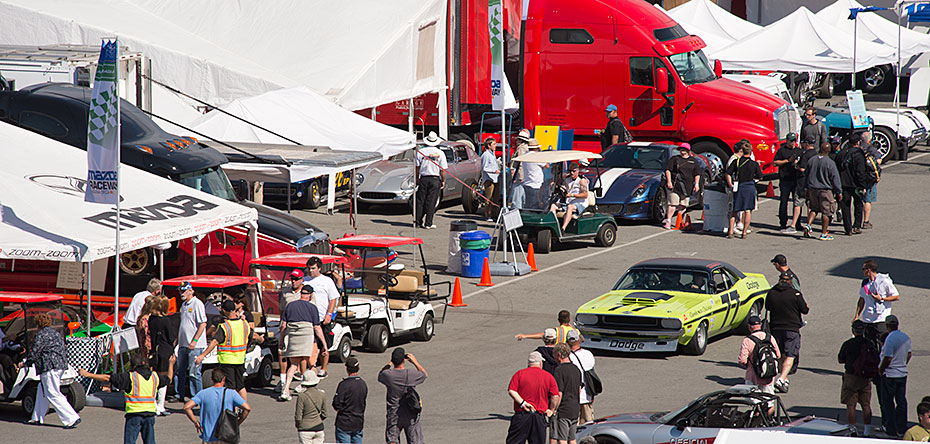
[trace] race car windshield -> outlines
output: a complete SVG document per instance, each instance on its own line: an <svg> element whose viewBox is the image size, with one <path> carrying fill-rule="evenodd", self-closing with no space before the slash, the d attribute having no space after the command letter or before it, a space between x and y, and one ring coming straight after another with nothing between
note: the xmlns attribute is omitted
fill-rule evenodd
<svg viewBox="0 0 930 444"><path fill-rule="evenodd" d="M628 271L613 288L613 290L642 290L688 292L697 293L707 293L708 287L706 273L689 270L650 269L636 269Z"/></svg>
<svg viewBox="0 0 930 444"><path fill-rule="evenodd" d="M707 59L701 50L672 55L668 57L682 81L687 85L708 82L717 78Z"/></svg>
<svg viewBox="0 0 930 444"><path fill-rule="evenodd" d="M641 169L664 170L667 162L667 149L663 147L646 146L615 145L602 154L603 158L597 161L600 168L630 168Z"/></svg>

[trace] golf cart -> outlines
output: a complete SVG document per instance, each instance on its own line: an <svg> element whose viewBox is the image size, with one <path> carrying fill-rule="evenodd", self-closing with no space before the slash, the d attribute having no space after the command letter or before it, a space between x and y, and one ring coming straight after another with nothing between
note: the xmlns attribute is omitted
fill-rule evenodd
<svg viewBox="0 0 930 444"><path fill-rule="evenodd" d="M565 201L565 191L561 185L565 163L600 158L599 154L583 151L564 150L536 151L513 158L517 162L547 163L552 165L553 171L552 192L544 208L538 209L520 209L523 226L517 230L523 240L534 243L535 253L547 253L552 250L553 240L558 243L593 238L596 245L603 247L612 246L616 240L617 224L611 215L596 213L596 195L602 192L601 188L589 189L588 198L588 205L581 214L574 214L565 232L561 228L564 209L554 212L550 211L551 204Z"/></svg>
<svg viewBox="0 0 930 444"><path fill-rule="evenodd" d="M223 321L220 306L226 294L244 301L246 309L251 312L255 321L255 332L264 339L259 345L250 340L245 359L246 381L254 387L264 387L270 385L274 373L273 364L275 358L272 352L277 350L276 341L267 331L267 317L258 295L259 278L251 276L202 275L191 275L166 280L161 283L167 297L178 297L178 306L181 306L179 287L185 281L190 282L198 298L204 303L207 316L207 343L211 338L214 327ZM215 348L203 361L204 370L213 368L219 365Z"/></svg>
<svg viewBox="0 0 930 444"><path fill-rule="evenodd" d="M377 353L383 352L389 345L391 338L404 335L413 335L416 340L429 341L433 335L435 313L431 302L441 300L448 302L452 287L452 282L432 282L424 258L422 248L423 240L419 238L379 235L358 235L332 240L333 252L361 257L361 264L369 265L368 256L381 257L388 256L393 249L404 246L416 246L411 263L405 265L402 254L397 254L397 258L390 263L383 261L378 266L353 268L353 277L344 280L346 292L341 305L337 306L337 320L349 327L355 336L360 338L367 349ZM445 286L444 295L437 291L437 286ZM422 271L416 269L411 265L418 265Z"/></svg>
<svg viewBox="0 0 930 444"><path fill-rule="evenodd" d="M38 386L40 378L34 365L15 369L15 366L24 360L38 330L35 321L35 316L40 313L48 314L52 322L51 327L59 332L64 336L68 336L68 330L74 330L80 327L80 323L73 313L63 310L61 303L62 295L50 294L14 292L0 292L0 326L14 351L5 350L0 351L10 357L14 364L14 368L5 368L3 372L12 372L10 380L4 382L4 389L0 396L0 402L8 402L21 401L22 409L26 415L31 415L35 407ZM80 411L85 407L86 393L84 388L77 380L78 372L70 366L62 374L60 388L75 411Z"/></svg>
<svg viewBox="0 0 930 444"><path fill-rule="evenodd" d="M250 275L259 276L261 283L261 300L268 316L267 324L270 335L277 337L280 323L279 293L290 289L291 283L289 273L295 269L300 269L306 273L307 263L311 257L317 257L323 262L323 273L336 272L335 267L339 267L344 276L345 272L344 267L348 262L346 258L342 256L323 255L297 252L284 252L252 259L250 263ZM351 331L346 324L337 320L334 324L332 329L333 339L332 345L329 349L331 362L344 362L349 357L354 345L353 336Z"/></svg>

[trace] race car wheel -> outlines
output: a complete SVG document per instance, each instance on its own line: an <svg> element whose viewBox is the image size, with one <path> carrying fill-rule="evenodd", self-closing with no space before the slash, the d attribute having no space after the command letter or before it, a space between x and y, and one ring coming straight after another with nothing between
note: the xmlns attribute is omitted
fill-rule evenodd
<svg viewBox="0 0 930 444"><path fill-rule="evenodd" d="M86 395L84 387L78 382L76 381L64 387L63 394L65 395L68 402L76 412L80 412L86 406Z"/></svg>
<svg viewBox="0 0 930 444"><path fill-rule="evenodd" d="M477 190L478 182L470 181L467 188L463 189L462 198L462 202L463 208L466 214L477 214L480 207L480 203Z"/></svg>
<svg viewBox="0 0 930 444"><path fill-rule="evenodd" d="M431 313L427 313L424 317L424 319L419 329L416 331L415 336L416 339L422 341L429 341L434 333L434 325L433 316Z"/></svg>
<svg viewBox="0 0 930 444"><path fill-rule="evenodd" d="M260 364L257 372L254 376L250 378L250 384L252 387L259 388L270 386L274 372L273 367L273 361L269 356L265 356L262 360Z"/></svg>
<svg viewBox="0 0 930 444"><path fill-rule="evenodd" d="M24 394L21 403L21 407L23 411L30 418L35 408L37 396L37 383L30 383L24 390Z"/></svg>
<svg viewBox="0 0 930 444"><path fill-rule="evenodd" d="M874 130L873 142L882 156L882 164L895 158L897 151L897 147L895 142L894 131L885 127L875 127Z"/></svg>
<svg viewBox="0 0 930 444"><path fill-rule="evenodd" d="M342 336L342 337L335 352L330 353L332 362L342 363L347 360L351 353L351 342L348 334Z"/></svg>
<svg viewBox="0 0 930 444"><path fill-rule="evenodd" d="M127 275L136 276L142 275L150 270L154 264L154 254L152 250L148 248L143 248L126 252L120 254L120 270Z"/></svg>
<svg viewBox="0 0 930 444"><path fill-rule="evenodd" d="M653 220L658 223L662 223L665 220L668 206L667 203L667 191L665 187L660 184L657 188L655 196L652 202L651 215Z"/></svg>
<svg viewBox="0 0 930 444"><path fill-rule="evenodd" d="M684 348L684 353L691 355L701 355L705 352L708 338L708 328L706 322L702 321L698 326L691 340Z"/></svg>
<svg viewBox="0 0 930 444"><path fill-rule="evenodd" d="M552 231L544 229L537 232L535 247L534 251L543 254L549 253L551 251L552 241Z"/></svg>
<svg viewBox="0 0 930 444"><path fill-rule="evenodd" d="M369 329L366 336L366 345L368 349L376 353L380 353L385 351L389 344L390 335L387 328L384 324L372 324Z"/></svg>
<svg viewBox="0 0 930 444"><path fill-rule="evenodd" d="M604 223L600 227L596 236L595 241L596 245L602 247L608 247L612 246L615 242L616 238L616 233L617 229L615 225L608 223Z"/></svg>
<svg viewBox="0 0 930 444"><path fill-rule="evenodd" d="M308 186L304 196L298 199L298 208L304 208L315 209L319 207L322 201L321 196L321 184L319 180L313 180Z"/></svg>
<svg viewBox="0 0 930 444"><path fill-rule="evenodd" d="M739 332L746 335L750 334L749 324L748 322L750 317L754 315L757 316L762 317L763 303L761 299L754 302L746 316L739 326Z"/></svg>

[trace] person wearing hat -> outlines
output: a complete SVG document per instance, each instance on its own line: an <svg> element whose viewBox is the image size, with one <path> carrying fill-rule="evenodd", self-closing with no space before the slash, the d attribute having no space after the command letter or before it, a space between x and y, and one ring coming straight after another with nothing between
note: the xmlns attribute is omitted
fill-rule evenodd
<svg viewBox="0 0 930 444"><path fill-rule="evenodd" d="M811 138L801 140L801 154L795 166L798 172L798 176L795 186L795 197L791 225L797 230L804 230L805 237L810 237L812 233L810 226L811 219L813 221L814 214L811 210L807 194L808 190L807 179L808 181L808 163L811 158L817 155L818 151L815 140ZM800 218L802 211L805 206L808 210L807 225L801 225Z"/></svg>
<svg viewBox="0 0 930 444"><path fill-rule="evenodd" d="M780 273L778 282L768 291L765 301L765 307L768 312L772 335L779 345L781 357L779 364L780 373L774 384L776 391L783 393L787 393L789 389L788 375L799 356L801 341L800 329L804 324L801 316L809 313L809 308L801 293L792 286L794 274L788 270Z"/></svg>
<svg viewBox="0 0 930 444"><path fill-rule="evenodd" d="M442 141L435 132L431 131L424 141L425 145L417 148L416 153L416 162L415 175L417 179L417 186L414 218L416 226L427 229L437 228L433 223L434 215L439 202L439 198L445 181L445 171L448 167L446 157L443 151L438 147Z"/></svg>
<svg viewBox="0 0 930 444"><path fill-rule="evenodd" d="M512 191L509 195L514 208L520 209L525 207L526 197L523 185L525 174L525 168L521 162L515 162L511 161L512 179ZM513 153L512 158L518 157L529 152L529 147L530 131L524 128L519 131L517 138L517 146Z"/></svg>
<svg viewBox="0 0 930 444"><path fill-rule="evenodd" d="M304 376L309 372L316 374L315 364L317 355L317 343L316 339L325 344L324 334L320 326L320 318L316 305L310 301L314 291L312 287L304 284L301 288L300 299L289 303L281 315L280 331L282 336L286 334L288 343L285 353L291 364L286 373L279 401L290 401L289 388L298 367ZM304 391L302 386L295 389L295 394Z"/></svg>
<svg viewBox="0 0 930 444"><path fill-rule="evenodd" d="M872 411L871 407L872 383L870 377L860 375L856 365L857 362L865 362L865 358L859 359L861 353L870 353L872 357L871 362L880 362L878 349L864 337L865 325L861 320L855 320L852 324L853 337L843 343L838 354L838 362L845 365L842 380L840 402L846 405L847 424L856 425L856 409L857 403L861 408L864 427L864 436L871 436ZM873 368L877 373L877 368Z"/></svg>
<svg viewBox="0 0 930 444"><path fill-rule="evenodd" d="M328 410L326 404L325 395L317 386L321 380L313 371L306 371L300 385L306 389L298 395L295 408L295 425L298 431L299 444L322 444L324 440L324 421L328 415Z"/></svg>
<svg viewBox="0 0 930 444"><path fill-rule="evenodd" d="M400 443L400 433L404 431L407 444L424 444L424 439L421 426L419 422L420 412L412 412L401 401L407 391L424 382L428 378L428 373L418 361L413 354L408 354L402 347L398 347L393 350L390 362L381 369L378 376L378 381L386 386L386 443ZM416 369L404 368L405 361L409 361Z"/></svg>
<svg viewBox="0 0 930 444"><path fill-rule="evenodd" d="M738 362L740 366L746 368L745 377L745 384L757 386L763 393L775 394L774 383L774 377L764 378L759 378L753 367L752 360L753 352L756 346L754 341L747 336L742 340L738 357ZM762 319L757 315L750 315L747 321L750 331L750 335L762 341L769 340L775 349L777 358L782 359L775 338L762 330Z"/></svg>
<svg viewBox="0 0 930 444"><path fill-rule="evenodd" d="M368 390L366 382L359 376L360 365L356 357L348 357L345 362L347 377L340 382L333 397L332 406L336 412L335 425L335 438L337 443L362 443L364 424L364 416L366 408Z"/></svg>
<svg viewBox="0 0 930 444"><path fill-rule="evenodd" d="M572 214L582 214L588 205L588 179L580 174L580 167L578 163L572 162L568 168L568 173L563 181L561 188L565 195L564 201L560 203L555 201L550 207L550 212L556 212L562 209L565 213L562 221L561 228L563 234L572 220Z"/></svg>
<svg viewBox="0 0 930 444"><path fill-rule="evenodd" d="M776 270L780 274L786 272L790 274L791 278L791 285L795 290L800 291L800 282L798 276L789 268L787 259L785 255L781 254L776 254L770 262L771 262Z"/></svg>
<svg viewBox="0 0 930 444"><path fill-rule="evenodd" d="M180 315L180 323L178 337L178 354L176 370L176 393L180 401L184 402L185 392L187 392L187 397L191 397L203 389L202 378L202 366L195 360L203 351L206 346L205 334L207 319L204 303L197 297L190 282L184 281L179 287L183 303L179 309Z"/></svg>
<svg viewBox="0 0 930 444"><path fill-rule="evenodd" d="M605 109L605 111L608 121L604 130L600 132L602 150L608 147L616 144L629 142L628 132L618 116L618 108L613 104L609 104Z"/></svg>
<svg viewBox="0 0 930 444"><path fill-rule="evenodd" d="M907 365L912 356L911 347L911 341L908 335L899 330L899 321L895 315L889 315L884 319L889 334L885 338L880 355L882 360L879 366L879 389L878 393L882 419L882 425L886 434L890 436L901 438L907 429L907 412L906 385L908 372Z"/></svg>
<svg viewBox="0 0 930 444"><path fill-rule="evenodd" d="M668 161L665 171L666 186L668 191L668 207L665 221L663 225L665 229L671 229L671 221L675 214L684 214L690 203L691 195L700 192L701 167L692 155L690 144L684 142L678 149L680 155L671 157Z"/></svg>
<svg viewBox="0 0 930 444"><path fill-rule="evenodd" d="M813 139L816 148L818 148L824 144L829 142L828 138L829 134L825 124L817 118L816 109L813 107L807 107L804 113L804 121L802 124L800 131L800 136L801 140Z"/></svg>
<svg viewBox="0 0 930 444"><path fill-rule="evenodd" d="M512 377L508 386L508 394L513 400L514 413L511 418L506 439L506 444L545 444L548 427L548 418L552 415L553 407L558 405L560 399L558 386L553 376L542 369L543 359L539 352L534 351L528 355L527 367L517 371Z"/></svg>
<svg viewBox="0 0 930 444"><path fill-rule="evenodd" d="M289 303L300 299L301 290L304 285L304 273L299 269L294 269L287 275L291 282L291 286L289 290L282 289L279 294L278 303L279 301L278 312L279 315L283 313ZM279 381L274 390L276 393L281 393L283 389L289 362L286 351L287 347L287 336L283 334L283 329L278 341L280 373ZM307 369L302 368L301 374Z"/></svg>
<svg viewBox="0 0 930 444"><path fill-rule="evenodd" d="M525 197L522 208L533 209L537 209L541 207L540 198L540 193L544 180L544 174L543 170L549 168L549 163L527 162L521 162L520 167L523 171L523 177L522 186ZM528 151L540 151L540 146L536 138L529 138L527 144Z"/></svg>
<svg viewBox="0 0 930 444"><path fill-rule="evenodd" d="M497 141L492 137L488 136L484 141L482 145L481 162L481 177L484 189L484 196L491 201L495 203L499 203L499 190L497 186L501 168L495 153ZM488 221L495 221L492 217L493 205L485 201L485 216Z"/></svg>
<svg viewBox="0 0 930 444"><path fill-rule="evenodd" d="M794 226L788 226L789 219L788 212L788 208L789 202L793 202L792 197L797 198L795 191L799 174L796 166L802 153L801 149L798 146L798 138L796 133L791 132L786 135L786 141L777 151L774 158L773 165L777 166L779 170L779 188L780 192L779 203L780 201L778 214L780 225L780 232L786 234L793 234L797 232Z"/></svg>
<svg viewBox="0 0 930 444"><path fill-rule="evenodd" d="M217 328L209 344L203 352L195 358L196 365L200 365L209 353L217 349L218 366L213 372L220 371L224 373L226 387L238 392L243 399L247 399L247 393L245 387L244 374L246 373L244 365L248 344L253 334L253 330L245 319L240 318L237 305L234 301L228 299L223 301L222 308L224 318Z"/></svg>

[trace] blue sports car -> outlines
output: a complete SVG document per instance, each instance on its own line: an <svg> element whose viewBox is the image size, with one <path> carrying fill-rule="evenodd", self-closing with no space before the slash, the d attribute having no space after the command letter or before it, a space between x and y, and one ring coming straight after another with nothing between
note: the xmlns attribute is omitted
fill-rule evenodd
<svg viewBox="0 0 930 444"><path fill-rule="evenodd" d="M665 219L668 202L664 173L668 161L671 157L679 155L678 146L670 144L633 142L628 144L619 144L611 146L602 153L602 158L589 166L586 173L590 183L590 188L595 191L598 212L610 214L617 218L632 220L650 220L659 222ZM700 192L691 197L691 208L701 208L704 185L718 178L723 170L723 165L712 163L705 155L693 154L702 170L700 185Z"/></svg>

